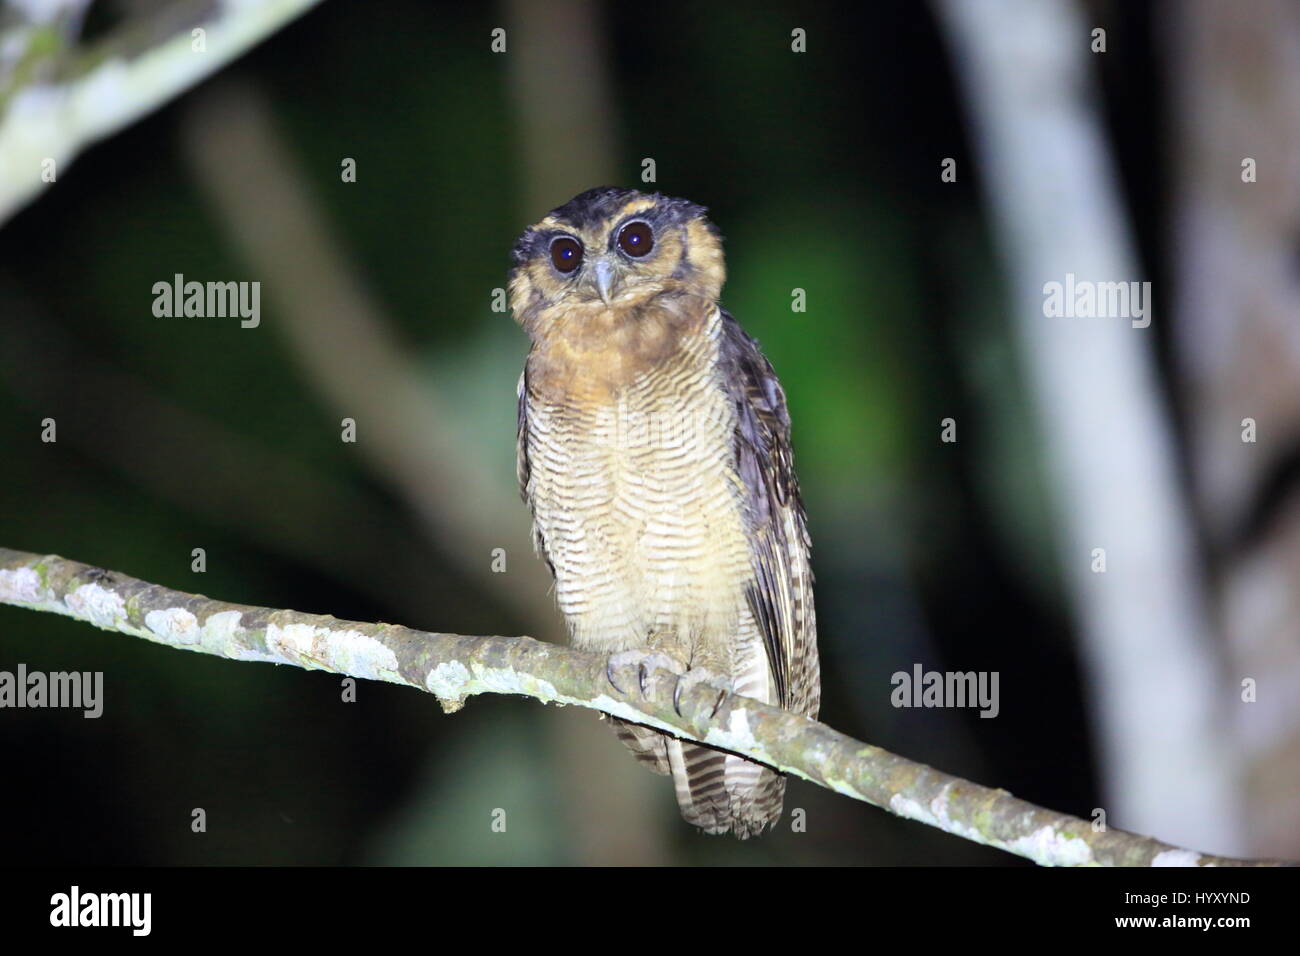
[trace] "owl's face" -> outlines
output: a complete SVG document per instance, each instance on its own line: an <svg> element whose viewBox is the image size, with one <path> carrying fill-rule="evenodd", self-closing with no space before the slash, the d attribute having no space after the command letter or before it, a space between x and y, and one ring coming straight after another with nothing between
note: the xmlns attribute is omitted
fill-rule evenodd
<svg viewBox="0 0 1300 956"><path fill-rule="evenodd" d="M632 313L664 297L696 296L715 303L726 275L720 239L701 206L679 199L604 186L583 193L549 213L542 221L526 230L516 243L509 289L512 308L517 320L534 336L548 328Z"/></svg>

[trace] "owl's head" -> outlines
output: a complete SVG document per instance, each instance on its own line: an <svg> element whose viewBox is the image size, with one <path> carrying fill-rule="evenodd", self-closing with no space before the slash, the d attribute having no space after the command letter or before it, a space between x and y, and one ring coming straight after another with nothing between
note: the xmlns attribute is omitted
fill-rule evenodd
<svg viewBox="0 0 1300 956"><path fill-rule="evenodd" d="M631 314L665 297L696 297L716 302L726 275L720 237L701 206L685 200L613 187L599 187L582 193L553 211L522 234L514 247L509 290L512 309L517 320L531 333L558 322L580 322L600 315Z"/></svg>

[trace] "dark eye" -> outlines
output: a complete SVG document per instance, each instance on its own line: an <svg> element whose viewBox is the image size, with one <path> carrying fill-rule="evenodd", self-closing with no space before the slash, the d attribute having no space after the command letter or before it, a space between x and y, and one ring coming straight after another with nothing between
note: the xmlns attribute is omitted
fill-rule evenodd
<svg viewBox="0 0 1300 956"><path fill-rule="evenodd" d="M567 274L572 272L581 264L583 256L583 246L572 237L562 236L554 239L550 246L550 252L553 264L559 272Z"/></svg>
<svg viewBox="0 0 1300 956"><path fill-rule="evenodd" d="M633 222L625 226L621 231L618 238L618 246L628 255L637 259L651 252L654 244L653 233L649 225L644 222Z"/></svg>

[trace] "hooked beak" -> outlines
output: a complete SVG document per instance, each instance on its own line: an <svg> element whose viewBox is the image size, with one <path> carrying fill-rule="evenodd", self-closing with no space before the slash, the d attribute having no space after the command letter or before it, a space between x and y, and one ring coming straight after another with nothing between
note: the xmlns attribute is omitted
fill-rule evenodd
<svg viewBox="0 0 1300 956"><path fill-rule="evenodd" d="M610 300L610 295L616 276L615 265L606 258L600 257L593 264L593 274L595 286L603 302L608 304Z"/></svg>

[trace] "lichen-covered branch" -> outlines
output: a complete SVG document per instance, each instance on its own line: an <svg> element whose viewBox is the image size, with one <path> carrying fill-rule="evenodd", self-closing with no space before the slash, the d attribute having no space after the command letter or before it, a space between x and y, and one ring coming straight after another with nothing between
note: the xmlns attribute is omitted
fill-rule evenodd
<svg viewBox="0 0 1300 956"><path fill-rule="evenodd" d="M65 17L19 23L0 34L0 224L60 175L65 165L88 145L122 129L196 84L320 1L314 0L179 0L156 13L128 23L87 47L77 47Z"/></svg>
<svg viewBox="0 0 1300 956"><path fill-rule="evenodd" d="M974 841L1011 852L1044 865L1260 865L1201 854L1114 829L1098 831L1086 821L1037 807L1002 791L980 786L850 738L824 725L739 695L725 695L716 709L718 691L699 683L679 697L680 714L674 707L675 674L652 669L643 691L635 673L618 682L626 694L609 683L606 659L525 637L471 636L425 632L391 624L342 621L329 616L232 604L170 589L66 559L0 548L0 602L62 615L169 646L238 660L273 662L411 686L435 694L448 712L458 710L468 696L484 693L522 694L546 702L583 706L747 756L840 793Z"/></svg>

